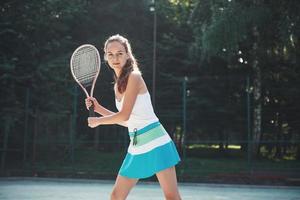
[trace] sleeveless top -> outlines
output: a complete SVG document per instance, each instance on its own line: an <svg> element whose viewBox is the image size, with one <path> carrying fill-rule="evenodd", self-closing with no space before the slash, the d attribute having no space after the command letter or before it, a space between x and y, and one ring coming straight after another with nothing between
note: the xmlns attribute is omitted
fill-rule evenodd
<svg viewBox="0 0 300 200"><path fill-rule="evenodd" d="M138 94L128 121L126 121L128 128L129 132L133 132L134 130L135 129L139 129L138 130L154 122L157 122L158 120L157 116L155 115L151 101L151 97L148 91L147 92L142 94ZM115 100L116 102L116 106L119 111L121 110L123 105L124 96L124 94L122 98L119 102L116 98Z"/></svg>

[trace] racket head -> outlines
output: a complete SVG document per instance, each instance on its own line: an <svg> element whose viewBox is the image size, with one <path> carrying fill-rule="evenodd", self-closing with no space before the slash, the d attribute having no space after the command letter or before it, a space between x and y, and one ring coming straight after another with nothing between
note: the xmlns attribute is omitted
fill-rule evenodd
<svg viewBox="0 0 300 200"><path fill-rule="evenodd" d="M70 60L70 66L72 75L75 80L82 88L86 94L87 98L89 96L93 96L93 92L96 81L98 76L100 72L101 64L100 56L98 51L96 47L90 44L85 44L80 46L73 52L73 53ZM86 89L88 87L91 86L91 90L89 95Z"/></svg>
<svg viewBox="0 0 300 200"><path fill-rule="evenodd" d="M74 79L80 86L83 90L87 97L91 96L92 97L93 95L94 87L98 76L100 72L101 65L101 61L99 53L96 47L90 44L85 44L80 46L73 52L73 53L70 60L70 65L71 73ZM93 117L95 116L94 109L94 105L92 105L89 109L89 116ZM88 87L91 86L90 94L89 95L86 88Z"/></svg>

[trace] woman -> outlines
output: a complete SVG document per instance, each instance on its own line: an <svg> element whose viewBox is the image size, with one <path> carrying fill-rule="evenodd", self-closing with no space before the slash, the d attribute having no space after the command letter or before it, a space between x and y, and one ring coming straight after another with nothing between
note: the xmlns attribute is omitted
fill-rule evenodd
<svg viewBox="0 0 300 200"><path fill-rule="evenodd" d="M95 98L90 97L85 100L88 109L93 103L96 112L102 115L102 117L88 117L88 125L93 128L99 125L108 124L117 124L128 127L130 139L130 143L128 148L128 152L119 171L111 196L111 200L120 199L125 199L133 186L137 183L138 179L149 177L155 174L163 190L166 199L181 200L177 186L177 181L175 169L175 165L180 161L180 159L175 146L168 134L160 123L153 110L151 102L150 94L138 68L136 60L133 55L130 44L127 39L119 35L113 35L105 42L104 49L105 54L104 57L114 72L115 83L114 86L116 106L119 112L114 113L100 105Z"/></svg>

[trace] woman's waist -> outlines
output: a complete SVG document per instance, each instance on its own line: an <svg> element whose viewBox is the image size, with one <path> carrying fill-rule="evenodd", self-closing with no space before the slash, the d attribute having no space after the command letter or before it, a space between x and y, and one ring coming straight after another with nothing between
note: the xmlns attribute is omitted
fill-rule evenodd
<svg viewBox="0 0 300 200"><path fill-rule="evenodd" d="M136 128L138 130L142 129L147 126L151 124L159 121L159 120L156 116L154 117L149 118L145 119L147 118L142 118L130 117L128 121L127 122L128 130L129 132L133 132Z"/></svg>
<svg viewBox="0 0 300 200"><path fill-rule="evenodd" d="M161 126L161 123L159 121L156 121L149 123L143 126L138 128L134 127L132 127L128 128L129 132L128 133L130 137L133 137L135 135L140 135L149 131L159 126Z"/></svg>
<svg viewBox="0 0 300 200"><path fill-rule="evenodd" d="M161 122L157 121L149 124L140 129L134 128L135 129L131 132L129 132L129 136L131 141L130 143L131 145L129 146L134 146L136 147L146 145L146 144L152 146L150 145L156 144L157 145L163 143L168 142L171 140L168 134L164 128L160 123Z"/></svg>

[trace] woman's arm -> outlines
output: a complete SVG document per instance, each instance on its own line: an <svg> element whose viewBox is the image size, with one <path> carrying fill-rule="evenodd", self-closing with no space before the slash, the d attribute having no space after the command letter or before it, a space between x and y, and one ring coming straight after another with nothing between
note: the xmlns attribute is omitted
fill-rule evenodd
<svg viewBox="0 0 300 200"><path fill-rule="evenodd" d="M116 113L114 112L113 112L107 109L101 105L100 105L96 99L92 97L88 97L85 101L86 101L86 106L88 110L89 108L92 104L91 102L93 102L94 106L94 111L103 116L108 116ZM122 126L127 127L127 124L124 120L123 122L116 123Z"/></svg>
<svg viewBox="0 0 300 200"><path fill-rule="evenodd" d="M114 112L113 112L107 109L101 105L100 104L96 106L95 107L95 112L96 112L101 115L104 116L110 115L116 113Z"/></svg>
<svg viewBox="0 0 300 200"><path fill-rule="evenodd" d="M91 117L88 120L90 128L91 127L95 127L102 124L118 124L121 122L127 121L129 118L131 113L138 94L139 93L139 89L142 82L142 78L140 73L136 72L132 72L129 76L125 94L122 108L120 111L116 113L112 113L108 115L105 115L102 117L95 118Z"/></svg>
<svg viewBox="0 0 300 200"><path fill-rule="evenodd" d="M103 116L109 116L117 113L111 111L100 105L99 106L95 111ZM126 121L124 121L120 122L116 123L116 124L126 127L128 127Z"/></svg>

